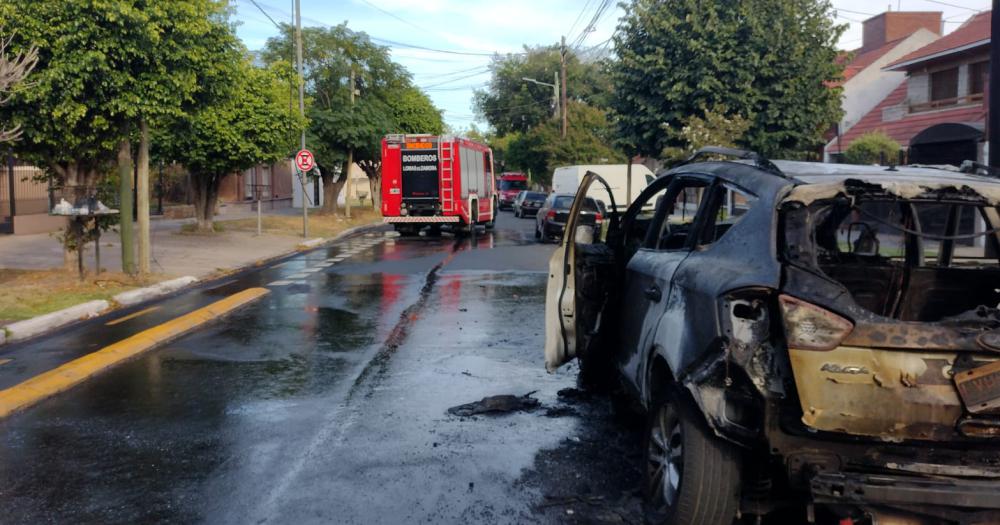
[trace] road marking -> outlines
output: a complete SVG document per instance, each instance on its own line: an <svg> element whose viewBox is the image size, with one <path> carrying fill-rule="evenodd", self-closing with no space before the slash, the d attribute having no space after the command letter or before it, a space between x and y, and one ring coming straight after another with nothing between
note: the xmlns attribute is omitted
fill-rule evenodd
<svg viewBox="0 0 1000 525"><path fill-rule="evenodd" d="M288 278L291 279L303 279L309 276L309 274L307 273L296 273L298 274L289 275Z"/></svg>
<svg viewBox="0 0 1000 525"><path fill-rule="evenodd" d="M153 306L148 308L147 308L105 323L106 326L113 326L121 323L135 318L159 309L161 306Z"/></svg>
<svg viewBox="0 0 1000 525"><path fill-rule="evenodd" d="M331 262L323 262L325 263L318 264L317 267L321 269L326 268L327 268L333 265L333 263Z"/></svg>
<svg viewBox="0 0 1000 525"><path fill-rule="evenodd" d="M283 286L292 284L292 281L288 280L277 280L268 284L267 286Z"/></svg>
<svg viewBox="0 0 1000 525"><path fill-rule="evenodd" d="M3 358L5 359L0 359L0 365L3 365L12 361L12 359L8 358Z"/></svg>
<svg viewBox="0 0 1000 525"><path fill-rule="evenodd" d="M144 331L24 381L14 386L0 391L0 418L24 409L58 393L63 392L95 375L111 368L171 340L182 336L241 307L250 304L271 292L263 288L249 288L191 312Z"/></svg>
<svg viewBox="0 0 1000 525"><path fill-rule="evenodd" d="M311 274L317 272L322 271L323 268L318 267L314 267L312 268L308 268L303 270L302 273L306 273Z"/></svg>

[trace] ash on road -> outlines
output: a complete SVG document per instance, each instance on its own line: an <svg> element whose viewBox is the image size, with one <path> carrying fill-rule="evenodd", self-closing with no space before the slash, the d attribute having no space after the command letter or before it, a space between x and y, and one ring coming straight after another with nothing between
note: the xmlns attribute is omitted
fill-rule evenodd
<svg viewBox="0 0 1000 525"><path fill-rule="evenodd" d="M43 339L7 349L0 356L13 360L0 367L0 387L5 387L196 307L250 286L268 286L269 297L213 326L128 363L0 423L0 498L4 503L4 523L77 522L128 523L156 521L230 523L463 523L556 522L617 523L638 521L639 434L613 421L606 401L574 394L575 367L546 375L542 365L544 286L551 247L533 243L533 223L502 214L497 229L473 243L466 239L397 239L378 233L361 236L171 298L153 312L109 327L103 318ZM501 394L531 393L541 406L534 410L463 417L448 414L447 408Z"/></svg>

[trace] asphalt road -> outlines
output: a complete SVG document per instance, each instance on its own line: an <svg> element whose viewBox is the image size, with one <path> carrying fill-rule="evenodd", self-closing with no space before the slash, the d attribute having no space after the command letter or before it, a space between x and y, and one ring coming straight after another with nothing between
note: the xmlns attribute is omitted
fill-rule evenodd
<svg viewBox="0 0 1000 525"><path fill-rule="evenodd" d="M250 286L266 286L273 293L246 309L0 422L0 498L4 523L84 522L129 523L157 521L228 523L388 523L633 522L641 519L636 493L639 449L636 432L612 420L606 401L572 395L576 374L574 365L548 375L542 365L545 272L552 246L533 242L533 221L515 219L505 211L495 230L474 242L453 237L401 239L379 233L362 235L166 299L149 312L119 323L107 324L148 307L135 308L0 352L0 389ZM531 411L464 417L448 414L447 408L497 394L529 394L542 404Z"/></svg>

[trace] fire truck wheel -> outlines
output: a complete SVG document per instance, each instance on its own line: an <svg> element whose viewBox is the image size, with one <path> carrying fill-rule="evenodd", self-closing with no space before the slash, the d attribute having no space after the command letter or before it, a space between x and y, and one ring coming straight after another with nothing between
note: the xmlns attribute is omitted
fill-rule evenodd
<svg viewBox="0 0 1000 525"><path fill-rule="evenodd" d="M401 237L410 237L418 235L419 229L415 227L411 226L396 226L396 230Z"/></svg>
<svg viewBox="0 0 1000 525"><path fill-rule="evenodd" d="M434 226L430 226L427 232L427 236L430 237L440 237L441 235L441 227L437 225L432 225Z"/></svg>

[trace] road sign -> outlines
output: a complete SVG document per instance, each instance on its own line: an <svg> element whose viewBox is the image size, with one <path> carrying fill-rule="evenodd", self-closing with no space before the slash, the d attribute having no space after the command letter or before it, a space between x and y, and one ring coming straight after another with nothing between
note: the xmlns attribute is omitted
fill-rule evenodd
<svg viewBox="0 0 1000 525"><path fill-rule="evenodd" d="M315 165L315 161L312 153L306 149L302 149L295 155L295 165L303 172L307 172L313 169Z"/></svg>

